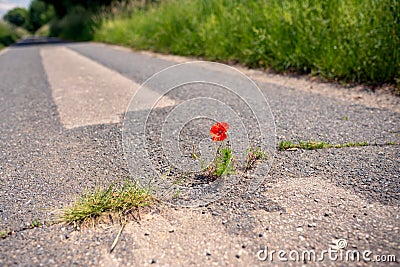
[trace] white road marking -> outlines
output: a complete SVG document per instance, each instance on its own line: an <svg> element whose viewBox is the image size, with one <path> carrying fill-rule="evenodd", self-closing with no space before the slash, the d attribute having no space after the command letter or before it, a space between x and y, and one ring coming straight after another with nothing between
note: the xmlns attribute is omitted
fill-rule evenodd
<svg viewBox="0 0 400 267"><path fill-rule="evenodd" d="M1 50L0 51L0 57L3 53L4 55L9 49L10 48L5 48Z"/></svg>
<svg viewBox="0 0 400 267"><path fill-rule="evenodd" d="M42 48L40 52L42 60L52 91L53 98L57 106L61 122L67 129L99 124L116 123L121 121L123 115L126 110L131 99L134 94L138 89L140 85L116 72L63 46L52 47L48 46ZM146 87L139 90L144 97L139 99L135 97L136 106L134 110L150 109L154 104L153 100L162 96ZM163 101L157 104L158 107L173 105L174 101L163 96Z"/></svg>

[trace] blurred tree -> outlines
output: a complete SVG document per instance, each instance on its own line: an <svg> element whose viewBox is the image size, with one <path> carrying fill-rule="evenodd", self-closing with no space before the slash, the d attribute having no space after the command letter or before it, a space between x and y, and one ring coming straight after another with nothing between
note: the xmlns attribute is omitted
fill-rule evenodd
<svg viewBox="0 0 400 267"><path fill-rule="evenodd" d="M24 8L16 7L18 8L14 8L7 12L3 17L3 19L11 24L12 24L19 27L25 27L29 22L29 17L28 10L27 10Z"/></svg>
<svg viewBox="0 0 400 267"><path fill-rule="evenodd" d="M55 14L57 18L50 23L50 36L55 36L69 40L76 40L83 41L92 39L93 37L94 30L97 26L98 20L93 19L99 10L112 6L113 3L125 3L138 2L144 4L156 2L161 0L33 0L36 1L41 1L49 5L53 6Z"/></svg>
<svg viewBox="0 0 400 267"><path fill-rule="evenodd" d="M55 12L53 6L48 4L41 0L33 0L30 5L29 10L29 23L27 27L28 31L34 32L55 17Z"/></svg>
<svg viewBox="0 0 400 267"><path fill-rule="evenodd" d="M54 6L54 9L58 17L61 18L71 11L72 10L77 6L80 6L87 10L92 11L94 11L99 8L103 6L107 6L111 5L112 2L120 1L121 3L121 0L42 0L45 2Z"/></svg>

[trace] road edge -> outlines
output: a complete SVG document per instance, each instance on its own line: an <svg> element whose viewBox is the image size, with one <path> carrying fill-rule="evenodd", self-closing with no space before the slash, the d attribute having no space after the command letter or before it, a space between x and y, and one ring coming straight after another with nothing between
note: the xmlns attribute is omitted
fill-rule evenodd
<svg viewBox="0 0 400 267"><path fill-rule="evenodd" d="M373 108L377 108L389 110L400 114L400 96L396 96L390 90L389 86L384 85L375 89L372 89L366 85L347 85L343 86L338 83L328 81L324 81L317 77L313 77L309 75L281 74L272 73L267 70L257 69L251 69L245 66L238 64L232 64L231 66L239 70L251 78L257 83L268 83L296 90L320 95L337 100ZM109 47L115 50L127 52L133 52L177 63L177 64L186 62L202 60L201 58L164 54L145 50L137 50L129 47L99 42L89 42L93 44Z"/></svg>

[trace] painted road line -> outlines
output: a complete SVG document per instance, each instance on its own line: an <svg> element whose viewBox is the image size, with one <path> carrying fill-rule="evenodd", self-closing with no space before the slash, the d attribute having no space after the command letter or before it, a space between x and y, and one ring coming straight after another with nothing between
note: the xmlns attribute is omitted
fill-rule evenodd
<svg viewBox="0 0 400 267"><path fill-rule="evenodd" d="M63 46L48 46L41 48L40 52L42 60L52 91L53 98L57 106L61 122L67 129L92 125L101 124L116 123L121 121L124 114L133 95L138 89L140 85L116 72ZM135 110L150 109L154 103L149 101L162 96L147 88L140 89L141 94L146 96L137 105ZM159 107L174 105L174 101L164 97L163 102L156 105Z"/></svg>

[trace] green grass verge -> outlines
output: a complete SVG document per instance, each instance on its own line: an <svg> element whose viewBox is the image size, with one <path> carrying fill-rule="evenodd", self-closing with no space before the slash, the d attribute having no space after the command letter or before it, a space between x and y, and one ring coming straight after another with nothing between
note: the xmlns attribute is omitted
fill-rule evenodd
<svg viewBox="0 0 400 267"><path fill-rule="evenodd" d="M59 221L68 224L82 225L90 222L94 222L103 217L110 215L117 218L120 221L133 212L138 210L142 207L147 206L153 203L153 199L146 190L140 188L134 183L127 182L120 188L113 186L111 186L105 189L98 189L93 192L87 192L82 197L75 201L72 205L61 210L61 214L59 216Z"/></svg>
<svg viewBox="0 0 400 267"><path fill-rule="evenodd" d="M169 53L197 56L212 60L228 61L235 60L250 66L271 67L277 71L293 71L318 75L331 79L340 79L344 81L377 84L385 82L393 83L400 82L400 3L396 0L332 0L328 1L310 0L306 1L284 0L212 0L167 0L146 9L136 9L128 14L122 14L104 20L100 28L95 31L94 40Z"/></svg>

